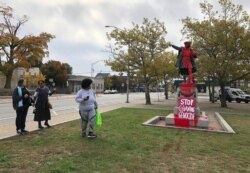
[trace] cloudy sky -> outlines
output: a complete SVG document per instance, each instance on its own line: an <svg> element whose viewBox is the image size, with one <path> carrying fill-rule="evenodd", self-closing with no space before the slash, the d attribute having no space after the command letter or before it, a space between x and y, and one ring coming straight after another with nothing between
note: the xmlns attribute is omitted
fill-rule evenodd
<svg viewBox="0 0 250 173"><path fill-rule="evenodd" d="M22 27L19 34L22 35L28 34L37 35L42 32L47 32L57 36L49 44L50 58L45 60L53 59L70 64L73 68L73 73L76 74L90 75L92 62L100 61L94 65L95 74L99 72L111 72L110 68L106 66L102 60L108 59L109 55L104 51L106 46L109 42L106 37L106 32L110 32L113 28L105 28L105 25L112 25L121 28L130 28L133 22L138 24L142 23L143 18L147 18L151 19L156 18L165 23L167 30L166 40L174 43L178 45L182 45L183 38L180 32L182 25L181 20L187 16L194 18L203 18L198 4L203 0L115 0L0 0L1 4L5 4L11 6L14 10L16 15L20 16L25 15L29 16L29 21ZM233 0L234 3L243 5L244 9L249 12L250 8L249 0ZM217 7L217 0L206 0Z"/></svg>

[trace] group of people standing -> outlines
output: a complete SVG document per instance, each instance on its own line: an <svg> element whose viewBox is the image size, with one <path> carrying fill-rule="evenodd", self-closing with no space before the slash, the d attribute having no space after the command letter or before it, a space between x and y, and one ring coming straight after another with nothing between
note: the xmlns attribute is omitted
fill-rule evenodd
<svg viewBox="0 0 250 173"><path fill-rule="evenodd" d="M29 132L25 128L25 124L29 106L34 105L34 121L38 121L38 128L43 129L44 127L41 122L44 121L44 126L50 127L48 122L51 118L50 110L52 106L49 101L48 96L51 96L56 90L50 91L45 85L45 80L39 80L38 83L39 87L35 91L33 97L24 84L26 84L24 79L20 79L18 82L18 86L14 89L12 97L13 103L13 107L16 112L16 128L17 134L21 134ZM98 136L94 132L95 121L96 117L96 110L98 107L95 94L91 88L92 80L88 78L82 80L81 85L82 89L79 90L76 95L75 100L79 105L79 112L82 122L82 131L81 133L82 137L95 138ZM87 134L87 129L88 125L90 127Z"/></svg>
<svg viewBox="0 0 250 173"><path fill-rule="evenodd" d="M49 123L48 122L51 118L50 110L51 106L49 102L48 96L53 94L55 90L51 91L46 87L45 86L45 81L43 80L39 80L38 83L39 87L35 90L33 97L26 87L26 83L24 79L20 79L17 86L14 90L13 92L12 99L13 107L16 112L16 130L17 134L21 134L29 132L25 129L25 124L29 106L34 106L34 121L38 121L38 126L39 130L44 128L40 122L45 121L44 125L48 127L50 127Z"/></svg>

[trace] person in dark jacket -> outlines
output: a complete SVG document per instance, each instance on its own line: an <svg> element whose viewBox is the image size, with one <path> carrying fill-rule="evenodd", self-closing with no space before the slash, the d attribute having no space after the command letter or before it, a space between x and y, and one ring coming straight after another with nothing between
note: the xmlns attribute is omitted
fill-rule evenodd
<svg viewBox="0 0 250 173"><path fill-rule="evenodd" d="M31 95L30 93L25 86L25 80L23 79L21 79L18 81L18 85L14 90L12 95L13 107L16 112L16 130L18 134L22 134L27 132L29 131L25 130L25 124L29 106L31 106L33 100L32 99L30 96Z"/></svg>
<svg viewBox="0 0 250 173"><path fill-rule="evenodd" d="M41 121L45 121L44 125L48 127L50 127L49 123L48 122L51 118L50 108L51 109L52 109L52 105L49 102L48 96L51 96L55 91L54 89L52 92L46 87L45 86L45 81L43 80L39 80L38 83L39 87L35 90L34 97L34 104L35 108L34 115L35 113L34 120L38 122L38 127L39 129L43 129L44 128L41 124Z"/></svg>

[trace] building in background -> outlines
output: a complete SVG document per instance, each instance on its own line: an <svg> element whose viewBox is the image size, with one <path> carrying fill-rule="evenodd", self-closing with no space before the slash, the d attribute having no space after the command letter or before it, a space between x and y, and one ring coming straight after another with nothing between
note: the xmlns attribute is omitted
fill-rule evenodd
<svg viewBox="0 0 250 173"><path fill-rule="evenodd" d="M25 76L31 76L34 80L34 77L39 75L40 73L40 71L38 67L34 67L32 68L26 69L22 67L17 67L19 68L14 69L11 82L11 89L14 89L17 85L18 80L22 78L25 78ZM1 73L0 78L0 88L3 88L5 84L6 80L6 78L3 73L2 75ZM27 87L29 87L29 81L27 81Z"/></svg>
<svg viewBox="0 0 250 173"><path fill-rule="evenodd" d="M81 89L81 83L83 79L88 78L92 79L93 81L92 86L92 90L93 90L97 93L103 93L104 89L104 79L100 76L93 77L78 75L68 75L68 89L70 93L75 93L79 90Z"/></svg>

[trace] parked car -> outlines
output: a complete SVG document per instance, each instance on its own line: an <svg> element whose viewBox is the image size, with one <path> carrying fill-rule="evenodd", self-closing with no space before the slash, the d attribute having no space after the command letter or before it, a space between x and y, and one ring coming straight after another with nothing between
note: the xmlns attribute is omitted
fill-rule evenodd
<svg viewBox="0 0 250 173"><path fill-rule="evenodd" d="M219 94L215 89L214 91L214 101L216 101L220 100Z"/></svg>
<svg viewBox="0 0 250 173"><path fill-rule="evenodd" d="M240 103L242 101L246 103L249 103L250 101L250 95L247 94L240 89L236 88L231 88L227 87L224 89L226 101L230 102L233 101L237 101L235 102ZM221 94L220 95L221 97Z"/></svg>
<svg viewBox="0 0 250 173"><path fill-rule="evenodd" d="M116 90L111 90L110 94L115 94L119 91Z"/></svg>
<svg viewBox="0 0 250 173"><path fill-rule="evenodd" d="M119 92L116 90L106 90L105 89L104 94L115 94Z"/></svg>
<svg viewBox="0 0 250 173"><path fill-rule="evenodd" d="M104 94L110 94L111 92L111 90L106 90L105 89Z"/></svg>

